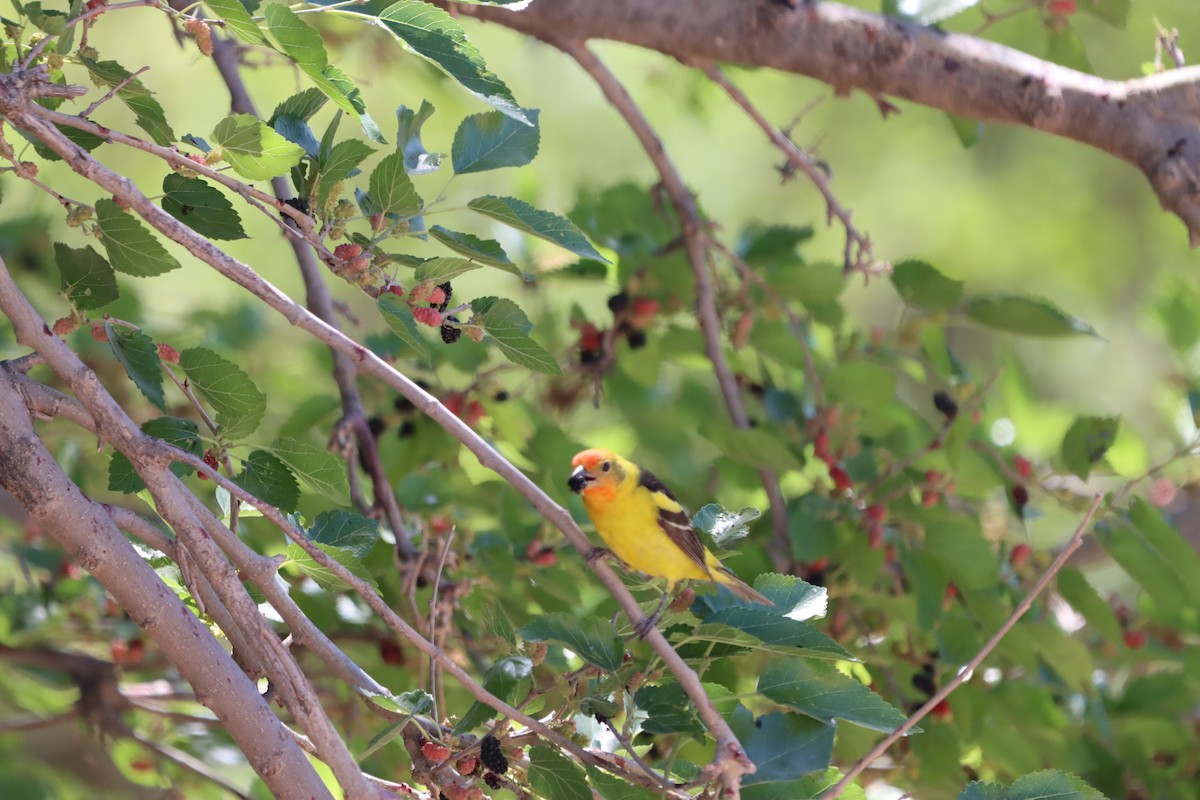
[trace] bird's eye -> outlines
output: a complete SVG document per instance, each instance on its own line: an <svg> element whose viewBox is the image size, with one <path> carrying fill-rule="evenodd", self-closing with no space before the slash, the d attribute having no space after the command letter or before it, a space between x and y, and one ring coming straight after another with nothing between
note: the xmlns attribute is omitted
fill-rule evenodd
<svg viewBox="0 0 1200 800"><path fill-rule="evenodd" d="M611 462L606 461L601 464L601 469L604 473L610 471L611 466Z"/></svg>

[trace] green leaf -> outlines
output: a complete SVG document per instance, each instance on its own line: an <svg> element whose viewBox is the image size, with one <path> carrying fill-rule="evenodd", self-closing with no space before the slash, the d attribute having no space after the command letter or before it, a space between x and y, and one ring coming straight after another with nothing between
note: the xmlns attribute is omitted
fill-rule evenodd
<svg viewBox="0 0 1200 800"><path fill-rule="evenodd" d="M977 298L970 301L966 308L967 317L980 324L1001 331L1032 336L1051 337L1074 335L1096 335L1095 331L1089 324L1064 312L1044 299L1011 296Z"/></svg>
<svg viewBox="0 0 1200 800"><path fill-rule="evenodd" d="M420 107L416 112L402 105L397 110L398 131L397 136L397 146L405 155L405 170L411 175L419 175L431 173L440 168L442 153L428 153L421 140L421 129L424 123L434 112L434 106L423 99Z"/></svg>
<svg viewBox="0 0 1200 800"><path fill-rule="evenodd" d="M234 479L241 487L260 500L285 512L295 511L299 501L299 488L295 478L285 464L273 454L263 450L253 450L244 463L243 471Z"/></svg>
<svg viewBox="0 0 1200 800"><path fill-rule="evenodd" d="M299 118L288 115L279 116L270 127L287 140L301 147L310 158L316 159L320 153L320 145L310 126L304 121Z"/></svg>
<svg viewBox="0 0 1200 800"><path fill-rule="evenodd" d="M528 657L510 656L495 663L484 675L483 686L491 693L507 702L514 702L520 690L527 682L533 666ZM472 730L495 716L497 712L486 704L476 701L463 716L454 727L454 733L459 734Z"/></svg>
<svg viewBox="0 0 1200 800"><path fill-rule="evenodd" d="M434 702L432 695L423 690L416 689L396 695L390 693L382 694L374 693L361 687L355 687L361 694L372 702L388 710L407 715L414 715L427 714L433 710Z"/></svg>
<svg viewBox="0 0 1200 800"><path fill-rule="evenodd" d="M1193 550L1177 529L1164 519L1160 512L1142 500L1136 498L1130 506L1130 523L1096 525L1095 535L1104 549L1142 588L1163 609L1187 610L1194 616L1194 609L1200 608L1200 555Z"/></svg>
<svg viewBox="0 0 1200 800"><path fill-rule="evenodd" d="M1004 800L1104 800L1104 795L1091 787L1079 777L1060 770L1047 770L1027 775L1014 781L1005 794Z"/></svg>
<svg viewBox="0 0 1200 800"><path fill-rule="evenodd" d="M290 437L282 437L274 441L268 449L290 468L295 475L306 487L323 495L334 502L343 505L351 505L346 465L342 460L328 451Z"/></svg>
<svg viewBox="0 0 1200 800"><path fill-rule="evenodd" d="M115 61L98 62L87 58L81 58L94 80L111 88L121 86L116 95L135 115L135 123L147 133L157 145L167 147L176 141L176 136L167 122L163 108L153 97L151 92L127 70Z"/></svg>
<svg viewBox="0 0 1200 800"><path fill-rule="evenodd" d="M965 283L947 278L935 268L924 261L908 260L895 265L891 276L891 280L902 300L908 305L933 310L946 310L958 304L961 300Z"/></svg>
<svg viewBox="0 0 1200 800"><path fill-rule="evenodd" d="M102 235L100 239L108 254L111 265L117 271L138 277L146 277L158 275L180 267L179 262L167 252L164 246L131 214L127 213L112 200L105 198L96 201L97 224Z"/></svg>
<svg viewBox="0 0 1200 800"><path fill-rule="evenodd" d="M541 796L558 800L592 800L592 795L583 769L551 747L540 745L530 749L528 777L531 788Z"/></svg>
<svg viewBox="0 0 1200 800"><path fill-rule="evenodd" d="M769 645L808 651L804 654L816 657L855 660L852 655L825 634L810 624L781 616L773 610L764 609L760 606L752 607L738 606L719 611L706 619L704 628L710 625L724 625L744 632ZM703 638L699 629L694 635L698 638Z"/></svg>
<svg viewBox="0 0 1200 800"><path fill-rule="evenodd" d="M433 281L439 283L451 280L469 271L479 268L479 264L461 258L439 257L424 262L416 268L414 275L414 282Z"/></svg>
<svg viewBox="0 0 1200 800"><path fill-rule="evenodd" d="M551 354L529 336L528 332L532 326L525 314L516 304L505 298L485 297L475 299L471 305L474 313L473 322L482 326L491 337L506 358L515 363L535 371L552 375L563 375L562 370Z"/></svg>
<svg viewBox="0 0 1200 800"><path fill-rule="evenodd" d="M1004 800L1006 793L1005 787L999 784L976 781L969 784L958 797L957 800Z"/></svg>
<svg viewBox="0 0 1200 800"><path fill-rule="evenodd" d="M233 240L247 238L239 215L230 202L220 191L200 179L187 177L174 173L169 173L164 177L161 203L163 210L201 235L214 240Z"/></svg>
<svg viewBox="0 0 1200 800"><path fill-rule="evenodd" d="M451 250L461 255L484 264L505 269L518 275L523 274L513 264L499 243L494 240L478 238L470 234L453 231L435 224L428 231L431 236Z"/></svg>
<svg viewBox="0 0 1200 800"><path fill-rule="evenodd" d="M609 263L606 259L597 252L574 224L565 218L536 208L515 198L509 197L484 196L471 200L467 207L513 228L553 243L579 256Z"/></svg>
<svg viewBox="0 0 1200 800"><path fill-rule="evenodd" d="M119 295L115 274L110 264L90 246L77 250L57 241L54 245L56 263L61 273L61 291L78 310L93 310L101 308L117 300Z"/></svg>
<svg viewBox="0 0 1200 800"><path fill-rule="evenodd" d="M1117 27L1122 28L1126 26L1131 5L1131 0L1080 0L1079 5L1080 9L1099 17Z"/></svg>
<svg viewBox="0 0 1200 800"><path fill-rule="evenodd" d="M324 209L335 186L353 174L360 163L373 153L374 149L362 142L351 139L336 144L318 160L317 171L317 208Z"/></svg>
<svg viewBox="0 0 1200 800"><path fill-rule="evenodd" d="M223 20L239 39L248 44L265 44L265 38L260 28L254 21L244 5L238 0L205 0L205 4L210 8L216 17Z"/></svg>
<svg viewBox="0 0 1200 800"><path fill-rule="evenodd" d="M585 767L590 782L603 800L660 800L661 794L636 786L612 774L589 765Z"/></svg>
<svg viewBox="0 0 1200 800"><path fill-rule="evenodd" d="M719 504L711 503L702 507L694 516L692 520L694 526L710 535L718 547L728 547L729 544L747 536L749 532L748 524L762 515L758 508L747 507L735 512L729 511Z"/></svg>
<svg viewBox="0 0 1200 800"><path fill-rule="evenodd" d="M197 456L201 455L203 446L200 440L196 424L189 420L171 417L160 417L148 421L140 427L145 434L164 440L184 451ZM110 461L108 477L108 490L130 494L143 491L146 487L136 472L131 462L120 452L114 452ZM181 477L193 471L191 466L174 461L170 466L171 473Z"/></svg>
<svg viewBox="0 0 1200 800"><path fill-rule="evenodd" d="M730 720L730 726L748 756L755 765L756 771L743 779L743 786L756 783L792 780L828 767L832 756L835 727L801 715L779 712L769 713L757 718L744 706L738 705Z"/></svg>
<svg viewBox="0 0 1200 800"><path fill-rule="evenodd" d="M842 772L832 767L820 775L813 775L791 781L761 783L744 786L741 792L742 800L817 800L827 794L829 790L842 779ZM852 783L838 796L843 800L867 800L867 796L863 789Z"/></svg>
<svg viewBox="0 0 1200 800"><path fill-rule="evenodd" d="M247 435L257 428L266 411L266 398L244 371L210 350L203 348L191 348L180 353L180 366L186 373L189 381L198 394L210 404L217 413L216 419L222 436L231 439Z"/></svg>
<svg viewBox="0 0 1200 800"><path fill-rule="evenodd" d="M290 542L287 549L287 556L290 562L323 588L333 591L348 591L352 589L351 585L341 577L318 562L296 543ZM313 544L340 565L350 571L353 575L369 584L378 592L378 587L374 579L361 560L349 549L317 543Z"/></svg>
<svg viewBox="0 0 1200 800"><path fill-rule="evenodd" d="M699 433L719 448L728 458L751 467L763 467L779 472L802 469L802 464L798 456L791 450L784 437L769 431L765 425L754 428L737 428L726 422L714 422L702 426Z"/></svg>
<svg viewBox="0 0 1200 800"><path fill-rule="evenodd" d="M1067 469L1082 480L1086 480L1093 465L1102 460L1115 439L1120 423L1120 417L1077 417L1064 436L1061 447L1061 457Z"/></svg>
<svg viewBox="0 0 1200 800"><path fill-rule="evenodd" d="M497 111L470 116L463 120L456 132L451 153L455 175L486 171L499 168L529 165L537 155L540 139L537 109L527 109L526 114L531 124L522 123Z"/></svg>
<svg viewBox="0 0 1200 800"><path fill-rule="evenodd" d="M310 120L325 104L328 100L327 96L316 87L307 89L289 97L277 105L267 122L268 126L273 128L277 119L283 116L291 116L306 121Z"/></svg>
<svg viewBox="0 0 1200 800"><path fill-rule="evenodd" d="M918 518L925 526L925 549L960 588L983 589L995 584L998 578L998 561L992 547L983 536L982 530L974 517L937 510Z"/></svg>
<svg viewBox="0 0 1200 800"><path fill-rule="evenodd" d="M518 121L528 123L528 119L502 80L488 70L479 51L470 43L458 22L446 12L421 0L401 0L379 14L378 18L386 28L421 55L438 65L472 93L491 106Z"/></svg>
<svg viewBox="0 0 1200 800"><path fill-rule="evenodd" d="M653 734L688 733L700 734L705 731L696 711L695 704L678 682L672 681L661 685L645 685L634 693L634 703L647 716L642 722L642 732ZM701 685L719 711L736 706L737 700L726 687L706 683Z"/></svg>
<svg viewBox="0 0 1200 800"><path fill-rule="evenodd" d="M282 51L294 60L300 68L306 72L315 71L318 75L328 63L328 57L319 32L284 4L269 4L264 11L270 32L279 44Z"/></svg>
<svg viewBox="0 0 1200 800"><path fill-rule="evenodd" d="M126 373L146 398L165 413L166 409L161 364L156 345L149 337L140 331L106 322L105 329L110 346L115 356L125 369Z"/></svg>
<svg viewBox="0 0 1200 800"><path fill-rule="evenodd" d="M1087 54L1083 40L1071 26L1057 31L1047 31L1047 42L1045 60L1087 74L1094 74L1095 70Z"/></svg>
<svg viewBox="0 0 1200 800"><path fill-rule="evenodd" d="M1120 624L1111 606L1099 594L1082 573L1073 568L1067 567L1060 572L1056 579L1057 590L1064 600L1104 637L1110 644L1119 645L1123 636Z"/></svg>
<svg viewBox="0 0 1200 800"><path fill-rule="evenodd" d="M826 724L841 720L889 734L905 722L907 716L860 682L840 672L834 666L807 659L791 658L773 660L767 664L759 679L757 690L772 701L792 708Z"/></svg>
<svg viewBox="0 0 1200 800"><path fill-rule="evenodd" d="M213 137L219 146L226 161L243 177L253 180L265 180L287 174L305 155L303 148L288 141L257 118L247 114L239 114L226 117L214 129Z"/></svg>
<svg viewBox="0 0 1200 800"><path fill-rule="evenodd" d="M973 147L983 137L984 125L979 121L946 112L945 117L950 124L964 149Z"/></svg>
<svg viewBox="0 0 1200 800"><path fill-rule="evenodd" d="M868 413L880 412L895 402L895 394L897 382L895 375L879 364L869 361L848 361L840 364L828 373L826 380L826 389L831 398L854 406Z"/></svg>
<svg viewBox="0 0 1200 800"><path fill-rule="evenodd" d="M431 363L427 344L420 334L410 308L401 298L388 292L381 294L377 300L377 305L381 314L391 330L426 363Z"/></svg>
<svg viewBox="0 0 1200 800"><path fill-rule="evenodd" d="M332 510L318 514L311 528L305 532L314 541L324 545L341 548L350 551L356 558L365 559L374 547L379 537L377 521L347 510Z"/></svg>
<svg viewBox="0 0 1200 800"><path fill-rule="evenodd" d="M531 641L552 641L563 645L585 660L605 670L615 671L621 667L625 650L617 630L613 624L606 620L595 616L581 617L572 613L556 613L536 617L519 630L520 636Z"/></svg>
<svg viewBox="0 0 1200 800"><path fill-rule="evenodd" d="M395 214L403 218L415 216L421 210L421 200L404 167L404 153L397 151L385 157L371 173L368 184L368 191L372 199L383 214Z"/></svg>
<svg viewBox="0 0 1200 800"><path fill-rule="evenodd" d="M761 610L794 620L803 620L825 616L828 603L828 593L825 587L814 586L794 576L775 573L763 573L756 577L753 583L755 589L776 604L772 607L755 606ZM746 602L729 593L699 595L692 605L692 611L706 621L714 613L725 609L745 607Z"/></svg>

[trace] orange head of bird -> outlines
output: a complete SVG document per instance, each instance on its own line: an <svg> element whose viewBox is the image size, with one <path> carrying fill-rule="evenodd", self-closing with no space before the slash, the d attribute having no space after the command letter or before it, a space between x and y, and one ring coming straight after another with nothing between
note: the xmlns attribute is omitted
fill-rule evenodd
<svg viewBox="0 0 1200 800"><path fill-rule="evenodd" d="M625 476L624 462L614 452L603 449L590 449L578 453L572 460L573 470L568 481L569 488L576 493L594 495L604 493L612 493Z"/></svg>

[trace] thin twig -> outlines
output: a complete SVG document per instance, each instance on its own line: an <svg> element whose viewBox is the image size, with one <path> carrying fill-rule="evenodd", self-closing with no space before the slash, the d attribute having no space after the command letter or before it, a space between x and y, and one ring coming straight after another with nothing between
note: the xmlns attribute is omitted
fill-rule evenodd
<svg viewBox="0 0 1200 800"><path fill-rule="evenodd" d="M1070 556L1082 543L1084 536L1103 500L1103 495L1097 494L1072 536L1051 565L1020 602L1008 618L975 656L960 670L956 676L930 698L900 726L863 757L827 792L821 795L821 800L832 800L840 795L850 783L953 692L959 686L970 678L992 651L1031 607L1034 601L1063 567Z"/></svg>
<svg viewBox="0 0 1200 800"><path fill-rule="evenodd" d="M130 74L116 84L104 95L79 113L79 117L88 117L100 106L109 100L136 79L140 75L148 71L149 66L144 66Z"/></svg>
<svg viewBox="0 0 1200 800"><path fill-rule="evenodd" d="M724 72L711 62L702 66L705 74L725 91L736 104L743 109L746 113L776 147L783 152L790 168L803 172L822 196L826 204L827 221L831 223L836 217L844 229L846 238L843 268L844 272L867 269L875 261L869 236L859 231L852 221L852 213L840 204L832 190L829 176L812 156L802 149L778 128L770 123L739 87L730 80Z"/></svg>
<svg viewBox="0 0 1200 800"><path fill-rule="evenodd" d="M438 562L433 581L428 613L427 636L428 640L439 645L436 634L440 583L444 568L455 533L453 526L448 532L442 544ZM442 718L438 712L439 708L445 708L444 696L441 690L441 672L436 658L430 657L430 683L431 695L435 700L434 719L438 720Z"/></svg>

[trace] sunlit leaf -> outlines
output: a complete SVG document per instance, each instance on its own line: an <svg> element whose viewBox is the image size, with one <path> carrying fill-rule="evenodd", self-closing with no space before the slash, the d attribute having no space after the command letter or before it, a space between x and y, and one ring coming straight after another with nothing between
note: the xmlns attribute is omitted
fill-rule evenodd
<svg viewBox="0 0 1200 800"><path fill-rule="evenodd" d="M219 190L200 179L185 177L176 173L169 173L164 177L161 204L164 210L196 232L209 239L230 240L247 238L239 215L229 200Z"/></svg>
<svg viewBox="0 0 1200 800"><path fill-rule="evenodd" d="M101 241L107 251L111 266L117 271L138 277L147 277L161 274L180 267L179 262L169 254L160 241L133 215L126 212L112 200L104 198L96 202L97 223L101 234Z"/></svg>

